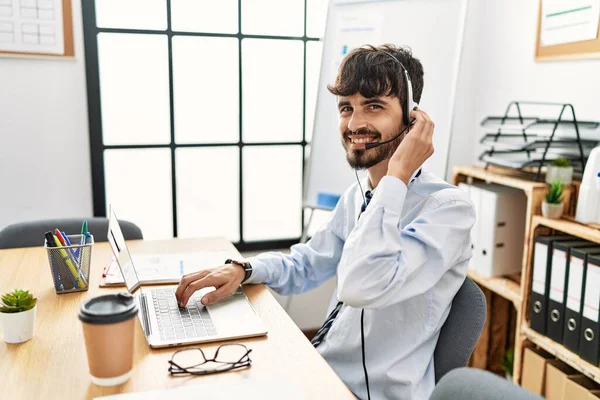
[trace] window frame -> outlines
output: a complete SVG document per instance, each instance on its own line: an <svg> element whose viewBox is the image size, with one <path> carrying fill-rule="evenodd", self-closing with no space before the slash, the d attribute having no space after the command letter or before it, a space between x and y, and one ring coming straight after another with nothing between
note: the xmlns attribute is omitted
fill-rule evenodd
<svg viewBox="0 0 600 400"><path fill-rule="evenodd" d="M106 195L104 157L104 150L123 149L136 149L169 148L171 156L171 181L173 238L178 236L177 213L176 148L239 147L239 220L240 240L234 244L241 251L257 251L267 249L288 247L299 241L300 237L272 240L244 241L243 220L244 207L243 200L243 148L247 146L302 146L302 177L305 177L307 144L307 129L313 129L306 126L306 74L307 42L322 40L315 37L307 37L307 8L308 0L304 0L304 36L251 35L242 33L242 0L238 0L238 33L216 33L177 31L173 32L171 28L171 0L166 0L166 8L167 26L166 30L115 28L101 28L96 26L95 0L82 1L82 6L88 102L88 110L93 202L93 211L95 216L106 216ZM170 121L170 144L107 145L103 143L97 36L104 32L108 33L147 34L166 35L168 40L169 105ZM173 75L173 36L220 37L238 39L239 118L238 141L234 143L189 143L176 144L175 139L174 96ZM268 39L302 41L303 47L302 140L293 142L243 142L243 81L242 39ZM301 232L304 225L304 213L302 209L301 214Z"/></svg>

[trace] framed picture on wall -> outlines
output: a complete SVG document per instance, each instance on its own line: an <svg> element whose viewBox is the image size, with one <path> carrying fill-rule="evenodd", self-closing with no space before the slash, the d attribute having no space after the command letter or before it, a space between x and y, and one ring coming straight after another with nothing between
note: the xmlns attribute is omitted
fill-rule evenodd
<svg viewBox="0 0 600 400"><path fill-rule="evenodd" d="M566 59L600 58L600 0L539 0L538 22L535 61L546 61Z"/></svg>

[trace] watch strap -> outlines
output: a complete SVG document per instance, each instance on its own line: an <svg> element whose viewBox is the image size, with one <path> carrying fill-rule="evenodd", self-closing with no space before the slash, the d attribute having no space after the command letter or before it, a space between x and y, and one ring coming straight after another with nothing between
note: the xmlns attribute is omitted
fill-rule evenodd
<svg viewBox="0 0 600 400"><path fill-rule="evenodd" d="M244 270L245 274L244 278L241 283L243 283L247 281L250 277L252 273L252 267L250 263L248 262L243 262L231 259L227 259L224 264L233 264L241 266Z"/></svg>

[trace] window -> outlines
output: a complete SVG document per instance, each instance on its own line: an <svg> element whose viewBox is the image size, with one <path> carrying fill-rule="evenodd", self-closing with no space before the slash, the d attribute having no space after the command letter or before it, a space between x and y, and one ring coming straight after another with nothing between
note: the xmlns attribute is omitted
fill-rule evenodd
<svg viewBox="0 0 600 400"><path fill-rule="evenodd" d="M320 39L324 34L327 0L97 0L83 2L94 204L94 215L107 215L109 205L114 205L119 218L136 222L149 240L176 237L225 236L236 244L241 251L289 245L299 240L304 218L301 206L304 165L312 132L322 46Z"/></svg>

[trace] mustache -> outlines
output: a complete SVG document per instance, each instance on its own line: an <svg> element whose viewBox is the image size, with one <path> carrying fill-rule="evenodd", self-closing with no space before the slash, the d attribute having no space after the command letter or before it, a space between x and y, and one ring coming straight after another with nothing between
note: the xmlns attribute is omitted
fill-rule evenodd
<svg viewBox="0 0 600 400"><path fill-rule="evenodd" d="M361 128L355 131L352 131L348 129L344 132L344 137L347 138L351 135L370 135L375 136L376 140L381 138L381 134L377 130L373 130L366 128Z"/></svg>

